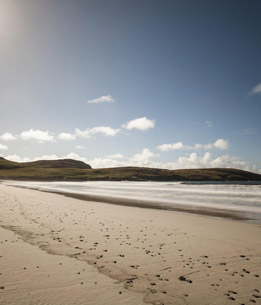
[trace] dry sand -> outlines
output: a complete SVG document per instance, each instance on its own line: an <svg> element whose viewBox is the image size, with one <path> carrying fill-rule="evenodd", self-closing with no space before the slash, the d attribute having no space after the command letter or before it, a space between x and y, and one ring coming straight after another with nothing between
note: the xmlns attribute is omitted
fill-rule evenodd
<svg viewBox="0 0 261 305"><path fill-rule="evenodd" d="M261 304L261 226L252 224L176 212L106 204L97 202L89 202L70 198L59 195L0 185L0 304L17 304L21 305L36 304L68 305L77 304L169 304L198 304L202 305L213 304Z"/></svg>

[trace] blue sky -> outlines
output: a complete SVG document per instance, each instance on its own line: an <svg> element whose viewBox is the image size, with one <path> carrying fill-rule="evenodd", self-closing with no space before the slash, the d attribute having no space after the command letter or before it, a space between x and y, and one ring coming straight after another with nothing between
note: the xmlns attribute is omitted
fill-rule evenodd
<svg viewBox="0 0 261 305"><path fill-rule="evenodd" d="M140 1L62 0L0 0L0 37L1 41L0 60L0 154L10 160L25 161L40 158L53 158L70 157L84 160L94 167L101 167L133 165L169 168L214 167L233 167L260 171L261 133L261 40L260 1L164 1L144 0Z"/></svg>

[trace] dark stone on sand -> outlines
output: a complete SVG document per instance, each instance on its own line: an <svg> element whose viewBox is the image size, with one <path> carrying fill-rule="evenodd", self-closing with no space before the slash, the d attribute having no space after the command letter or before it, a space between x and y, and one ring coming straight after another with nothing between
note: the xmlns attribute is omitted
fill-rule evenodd
<svg viewBox="0 0 261 305"><path fill-rule="evenodd" d="M185 281L189 283L193 283L192 280L188 279L187 280L184 276L180 276L179 279L181 281Z"/></svg>
<svg viewBox="0 0 261 305"><path fill-rule="evenodd" d="M235 301L235 298L233 297L228 297L229 300L231 300Z"/></svg>

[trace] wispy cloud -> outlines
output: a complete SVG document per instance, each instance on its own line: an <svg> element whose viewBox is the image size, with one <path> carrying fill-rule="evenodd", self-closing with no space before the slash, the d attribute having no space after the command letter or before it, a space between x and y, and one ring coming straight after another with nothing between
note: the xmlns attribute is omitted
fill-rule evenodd
<svg viewBox="0 0 261 305"><path fill-rule="evenodd" d="M54 136L49 133L49 131L45 131L30 129L31 130L24 131L20 134L20 138L24 140L35 140L39 142L40 143L49 142L53 142L54 140Z"/></svg>
<svg viewBox="0 0 261 305"><path fill-rule="evenodd" d="M210 128L212 127L212 122L208 120L206 120L205 123L209 129Z"/></svg>
<svg viewBox="0 0 261 305"><path fill-rule="evenodd" d="M249 95L261 95L261 83L260 83L253 88L251 90L249 93Z"/></svg>
<svg viewBox="0 0 261 305"><path fill-rule="evenodd" d="M252 135L256 133L257 132L257 128L245 128L241 134L244 135Z"/></svg>
<svg viewBox="0 0 261 305"><path fill-rule="evenodd" d="M1 139L5 141L10 141L18 139L15 137L15 136L8 132L5 132L1 137L0 135L0 139Z"/></svg>
<svg viewBox="0 0 261 305"><path fill-rule="evenodd" d="M115 101L113 97L110 95L105 95L107 96L102 96L98 98L86 101L88 102L86 103L92 104L107 103L113 103Z"/></svg>
<svg viewBox="0 0 261 305"><path fill-rule="evenodd" d="M138 118L130 121L123 125L123 127L129 130L134 129L136 129L144 131L155 127L155 123L154 120L147 119L147 117L141 117L143 118Z"/></svg>
<svg viewBox="0 0 261 305"><path fill-rule="evenodd" d="M157 146L158 149L164 152L168 151L181 150L193 150L202 149L202 148L206 150L216 148L218 148L222 150L228 149L229 145L229 141L223 139L219 139L214 142L215 143L201 144L197 143L193 146L191 146L185 145L181 142L172 143L164 144Z"/></svg>

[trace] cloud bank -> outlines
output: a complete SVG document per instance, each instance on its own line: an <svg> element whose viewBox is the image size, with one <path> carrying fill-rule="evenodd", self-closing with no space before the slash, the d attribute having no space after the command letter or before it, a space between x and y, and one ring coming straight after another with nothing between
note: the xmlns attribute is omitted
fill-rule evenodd
<svg viewBox="0 0 261 305"><path fill-rule="evenodd" d="M261 172L261 170L256 168L256 166L242 160L238 156L223 155L213 159L210 152L206 152L201 156L194 152L186 157L183 156L172 162L160 162L153 160L160 156L154 153L147 148L144 148L141 152L125 159L124 158L118 158L118 154L105 157L106 158L98 158L90 159L80 156L76 153L72 152L64 156L50 155L45 155L31 159L29 158L21 158L18 154L2 156L9 160L19 162L24 162L40 160L44 159L49 160L68 158L79 160L89 164L94 168L104 168L124 166L139 166L168 169L212 168L234 168L257 172Z"/></svg>

